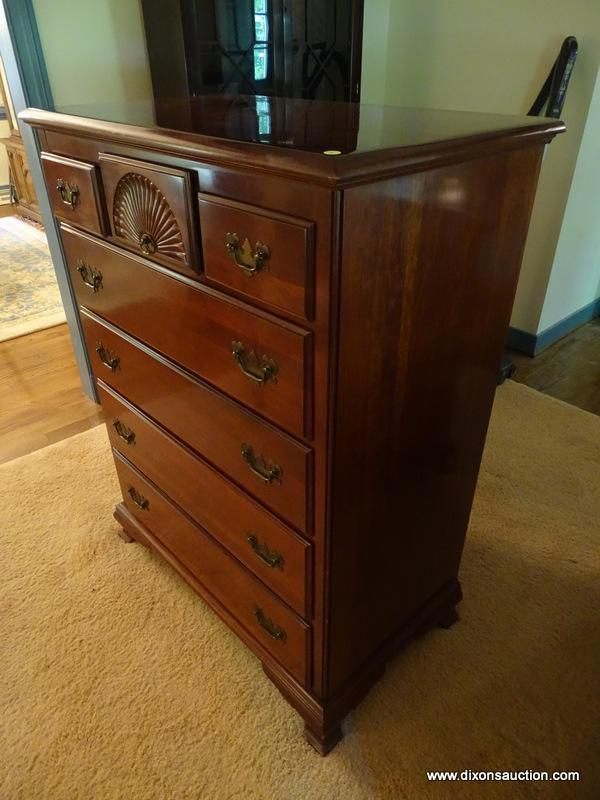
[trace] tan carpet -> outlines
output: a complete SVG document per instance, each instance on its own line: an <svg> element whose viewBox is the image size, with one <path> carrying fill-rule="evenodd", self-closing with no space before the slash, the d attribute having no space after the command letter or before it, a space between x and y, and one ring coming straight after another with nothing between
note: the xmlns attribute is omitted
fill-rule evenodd
<svg viewBox="0 0 600 800"><path fill-rule="evenodd" d="M4 800L141 800L259 798L266 800L358 800L444 798L598 798L600 784L599 733L600 419L510 382L499 390L462 570L464 593L460 622L450 631L436 630L418 640L394 660L382 681L346 722L346 739L324 760L304 743L300 720L263 675L258 663L167 566L139 545L125 545L118 537L110 513L119 494L102 427L0 467L2 498L0 564L2 578L0 700L0 797ZM430 783L425 770L580 770L580 783Z"/></svg>

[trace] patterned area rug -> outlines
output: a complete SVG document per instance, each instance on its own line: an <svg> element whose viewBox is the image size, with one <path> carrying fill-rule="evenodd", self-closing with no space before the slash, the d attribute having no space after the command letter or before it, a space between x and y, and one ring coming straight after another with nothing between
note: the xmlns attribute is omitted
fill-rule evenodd
<svg viewBox="0 0 600 800"><path fill-rule="evenodd" d="M65 316L45 234L16 216L0 218L0 342L35 331L51 327L65 322Z"/></svg>

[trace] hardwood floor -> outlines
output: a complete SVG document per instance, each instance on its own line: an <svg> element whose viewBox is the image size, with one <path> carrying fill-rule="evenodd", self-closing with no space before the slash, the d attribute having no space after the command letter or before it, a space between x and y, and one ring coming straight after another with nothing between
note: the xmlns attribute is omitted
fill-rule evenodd
<svg viewBox="0 0 600 800"><path fill-rule="evenodd" d="M66 324L0 343L0 464L85 430L102 422L101 408L85 396L82 390Z"/></svg>
<svg viewBox="0 0 600 800"><path fill-rule="evenodd" d="M4 462L33 451L99 424L103 421L100 408L82 393L67 326L62 325L0 343L0 463ZM600 318L571 333L534 359L515 352L509 353L517 368L514 379L540 391L591 412L600 415Z"/></svg>
<svg viewBox="0 0 600 800"><path fill-rule="evenodd" d="M0 218L11 216L15 215L14 205L11 203L7 203L5 204L0 204Z"/></svg>
<svg viewBox="0 0 600 800"><path fill-rule="evenodd" d="M600 317L568 335L532 359L514 351L508 352L517 369L513 379L539 391L596 414L600 416Z"/></svg>

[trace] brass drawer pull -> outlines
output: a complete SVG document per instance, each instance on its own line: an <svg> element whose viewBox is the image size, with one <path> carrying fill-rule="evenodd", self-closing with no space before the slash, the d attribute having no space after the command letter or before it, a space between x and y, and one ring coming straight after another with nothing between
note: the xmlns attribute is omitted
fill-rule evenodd
<svg viewBox="0 0 600 800"><path fill-rule="evenodd" d="M135 444L135 433L131 429L126 426L117 418L115 418L112 423L115 430L118 436L128 445Z"/></svg>
<svg viewBox="0 0 600 800"><path fill-rule="evenodd" d="M240 238L236 232L227 232L225 238L225 243L227 252L235 263L247 276L252 277L265 267L270 257L270 251L269 247L258 240L253 248L246 237L240 245Z"/></svg>
<svg viewBox="0 0 600 800"><path fill-rule="evenodd" d="M244 460L249 466L251 471L264 482L270 484L274 482L281 484L282 480L282 469L279 465L271 463L267 463L263 456L256 456L252 447L247 443L243 443L241 447L241 453Z"/></svg>
<svg viewBox="0 0 600 800"><path fill-rule="evenodd" d="M130 496L132 500L140 509L145 510L149 510L149 501L134 488L133 486L129 485L127 491Z"/></svg>
<svg viewBox="0 0 600 800"><path fill-rule="evenodd" d="M260 625L272 638L285 643L287 639L287 635L285 631L274 623L273 621L266 616L261 608L256 607L253 612L254 615Z"/></svg>
<svg viewBox="0 0 600 800"><path fill-rule="evenodd" d="M255 553L262 561L272 568L283 570L284 558L275 550L271 551L266 544L260 543L256 536L252 533L247 536L247 540Z"/></svg>
<svg viewBox="0 0 600 800"><path fill-rule="evenodd" d="M119 368L120 360L116 353L112 352L103 346L101 342L97 342L95 349L102 363L109 369L114 372Z"/></svg>
<svg viewBox="0 0 600 800"><path fill-rule="evenodd" d="M102 276L101 272L91 267L81 259L78 259L76 263L76 268L81 277L82 280L85 285L92 289L93 293L97 293L102 288Z"/></svg>
<svg viewBox="0 0 600 800"><path fill-rule="evenodd" d="M58 178L56 184L56 188L63 204L64 204L73 210L78 202L79 196L79 187L75 184L73 184L61 178Z"/></svg>
<svg viewBox="0 0 600 800"><path fill-rule="evenodd" d="M278 367L275 361L265 355L258 357L253 349L248 351L240 341L234 341L231 343L233 359L245 376L258 385L263 385L270 381L276 383L276 375L278 371Z"/></svg>

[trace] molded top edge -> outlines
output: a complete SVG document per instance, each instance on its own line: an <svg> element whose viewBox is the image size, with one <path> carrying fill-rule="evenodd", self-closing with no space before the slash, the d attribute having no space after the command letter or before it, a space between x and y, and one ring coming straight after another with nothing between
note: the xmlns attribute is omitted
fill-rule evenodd
<svg viewBox="0 0 600 800"><path fill-rule="evenodd" d="M262 98L270 103L262 108L253 97L232 98L208 96L186 104L163 105L157 113L169 125L152 123L131 124L127 121L110 121L111 117L136 118L134 112L126 115L98 107L72 109L72 114L27 109L18 115L21 120L37 128L134 146L204 162L261 170L327 186L341 186L429 167L466 157L523 145L544 143L566 129L562 121L544 118L313 101L284 98Z"/></svg>

